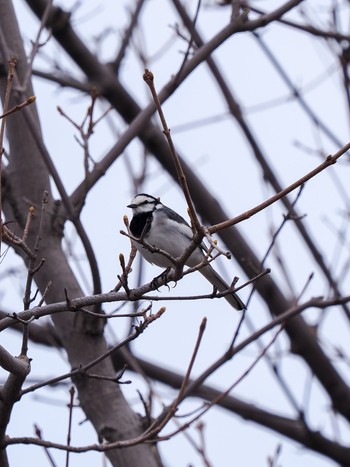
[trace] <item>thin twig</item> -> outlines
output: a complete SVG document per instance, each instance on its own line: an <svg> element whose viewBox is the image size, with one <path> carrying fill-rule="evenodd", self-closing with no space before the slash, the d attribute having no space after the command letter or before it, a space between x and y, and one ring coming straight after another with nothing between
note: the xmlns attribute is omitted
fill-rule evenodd
<svg viewBox="0 0 350 467"><path fill-rule="evenodd" d="M40 25L35 39L32 43L32 48L28 58L26 74L23 80L22 88L25 90L30 82L32 77L32 71L34 59L38 52L40 47L44 45L49 40L51 35L51 30L49 33L48 37L44 43L42 44L40 41L41 36L44 29L48 20L52 5L53 0L48 0L44 11L40 21Z"/></svg>
<svg viewBox="0 0 350 467"><path fill-rule="evenodd" d="M105 359L109 357L115 352L135 339L152 323L159 318L160 318L165 311L165 308L163 307L156 313L152 315L145 317L144 321L136 327L134 332L121 342L112 347L92 361L72 371L46 381L39 383L33 385L27 388L22 391L22 395L26 394L33 391L45 386L54 384L68 378L78 375L84 375L86 371L95 366L99 363Z"/></svg>
<svg viewBox="0 0 350 467"><path fill-rule="evenodd" d="M38 305L39 307L43 305L43 304L46 299L48 293L52 284L52 281L49 281L42 295L42 297L39 302Z"/></svg>
<svg viewBox="0 0 350 467"><path fill-rule="evenodd" d="M5 132L6 122L6 117L2 119L0 127L0 253L1 255L2 232L3 227L2 224L2 157L4 153L4 149L3 145ZM15 69L17 62L15 58L11 57L8 62L9 67L8 71L6 87L4 99L3 104L3 110L5 114L8 109L11 92L13 82L14 78Z"/></svg>
<svg viewBox="0 0 350 467"><path fill-rule="evenodd" d="M52 456L51 455L49 450L48 447L44 446L43 447L45 454L46 454L51 465L51 467L57 467L57 466ZM36 435L39 440L43 440L42 434L41 430L38 425L35 424L34 426L34 430Z"/></svg>
<svg viewBox="0 0 350 467"><path fill-rule="evenodd" d="M182 426L171 433L157 438L158 441L169 439L176 435L178 433L186 429L196 421L202 417L211 408L216 405L228 395L252 370L269 349L274 343L279 335L283 329L282 325L277 331L271 340L263 350L257 357L253 362L233 384L229 386L229 388L221 393L208 403L205 403L204 407L201 412L194 417L190 421L186 423Z"/></svg>
<svg viewBox="0 0 350 467"><path fill-rule="evenodd" d="M198 0L196 9L192 23L192 27L190 31L190 39L188 40L188 44L186 52L185 51L184 57L178 72L177 73L174 79L175 82L180 79L181 79L181 75L182 71L186 64L192 48L195 43L195 26L197 22L201 6L201 0Z"/></svg>
<svg viewBox="0 0 350 467"><path fill-rule="evenodd" d="M184 194L188 207L192 227L195 232L201 232L202 228L196 213L187 182L185 174L182 168L181 162L174 145L161 105L154 83L154 75L149 69L145 69L143 77L144 80L149 87L151 93L163 128L163 132L167 140L177 172L179 182Z"/></svg>
<svg viewBox="0 0 350 467"><path fill-rule="evenodd" d="M266 200L262 203L247 211L233 218L210 227L208 227L208 231L212 234L229 227L238 224L238 223L248 219L265 209L304 184L327 168L336 163L338 159L346 153L350 148L350 142L349 142L333 155L328 155L324 162L323 162L314 169L290 185Z"/></svg>
<svg viewBox="0 0 350 467"><path fill-rule="evenodd" d="M19 111L26 106L31 104L35 102L36 98L35 96L30 96L30 97L20 104L18 104L0 115L0 119L3 119L11 114L16 112Z"/></svg>
<svg viewBox="0 0 350 467"><path fill-rule="evenodd" d="M205 331L207 320L205 316L201 323L198 334L197 339L186 373L178 394L176 398L170 406L166 414L161 417L159 417L156 421L152 423L150 427L145 431L144 436L148 435L152 437L156 436L162 429L172 418L175 414L178 408L179 403L183 400L184 393L188 385L195 360L198 354L199 348Z"/></svg>
<svg viewBox="0 0 350 467"><path fill-rule="evenodd" d="M112 64L111 64L115 71L116 75L118 75L119 69L122 61L125 55L127 47L128 47L131 41L132 36L137 24L142 8L145 3L145 0L137 0L135 8L133 12L131 12L130 18L130 22L127 28L124 33L120 48L116 58L115 59Z"/></svg>
<svg viewBox="0 0 350 467"><path fill-rule="evenodd" d="M71 386L70 391L69 389L70 397L70 401L68 405L69 411L68 429L67 436L67 446L71 446L71 438L72 422L72 418L74 403L74 397L75 391L74 386ZM71 451L67 450L66 455L66 467L69 467L69 458L70 452Z"/></svg>
<svg viewBox="0 0 350 467"><path fill-rule="evenodd" d="M35 208L31 206L28 211L27 218L25 226L22 237L22 240L25 242L27 239L31 223L32 220L35 212Z"/></svg>

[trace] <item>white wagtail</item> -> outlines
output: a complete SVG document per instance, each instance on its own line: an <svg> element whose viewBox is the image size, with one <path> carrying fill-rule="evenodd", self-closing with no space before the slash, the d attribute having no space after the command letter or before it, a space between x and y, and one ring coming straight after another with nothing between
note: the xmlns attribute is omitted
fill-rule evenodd
<svg viewBox="0 0 350 467"><path fill-rule="evenodd" d="M127 206L133 210L133 217L130 224L130 232L137 239L142 237L148 244L165 252L175 259L179 258L189 246L193 237L193 233L191 227L181 216L171 209L162 204L159 199L147 194L138 194L132 199L131 204ZM160 253L150 251L147 247L137 242L134 242L136 248L147 261L160 267L166 268L172 265L170 259ZM226 291L229 287L225 282L211 266L212 265L208 264L199 269L203 276L220 292ZM186 266L194 267L203 262L205 248L204 244L195 249L186 262ZM242 310L246 308L241 299L234 293L225 296L225 298L234 309Z"/></svg>

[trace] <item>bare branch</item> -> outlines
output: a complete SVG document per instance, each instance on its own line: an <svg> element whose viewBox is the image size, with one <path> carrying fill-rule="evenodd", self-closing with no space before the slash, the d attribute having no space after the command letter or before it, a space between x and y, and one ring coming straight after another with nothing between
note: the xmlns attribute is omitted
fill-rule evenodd
<svg viewBox="0 0 350 467"><path fill-rule="evenodd" d="M265 209L291 192L300 187L327 168L336 163L338 159L349 151L350 147L350 142L349 142L333 155L328 156L325 161L307 174L306 174L298 180L257 206L234 218L216 225L208 228L209 233L215 233L221 230L236 224L244 220L246 220Z"/></svg>

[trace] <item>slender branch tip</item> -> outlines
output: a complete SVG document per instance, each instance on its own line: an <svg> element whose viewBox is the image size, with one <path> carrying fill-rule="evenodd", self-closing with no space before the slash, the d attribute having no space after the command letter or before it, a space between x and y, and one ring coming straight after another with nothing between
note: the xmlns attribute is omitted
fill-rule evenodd
<svg viewBox="0 0 350 467"><path fill-rule="evenodd" d="M149 86L153 84L154 78L154 76L152 72L146 68L144 72L143 77L144 80Z"/></svg>

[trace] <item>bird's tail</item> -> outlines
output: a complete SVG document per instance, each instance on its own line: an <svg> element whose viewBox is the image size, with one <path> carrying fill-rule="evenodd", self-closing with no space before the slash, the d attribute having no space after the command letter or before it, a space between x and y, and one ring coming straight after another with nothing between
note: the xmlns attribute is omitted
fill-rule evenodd
<svg viewBox="0 0 350 467"><path fill-rule="evenodd" d="M220 292L226 291L229 287L225 282L219 275L209 264L200 269L200 271L205 278ZM224 297L229 303L232 307L238 310L242 310L246 309L246 306L236 293L231 293L233 294L228 294Z"/></svg>

